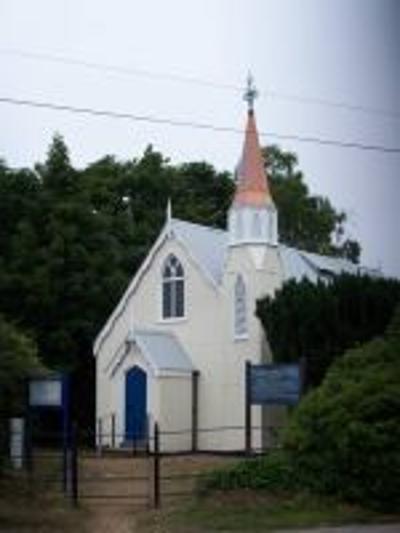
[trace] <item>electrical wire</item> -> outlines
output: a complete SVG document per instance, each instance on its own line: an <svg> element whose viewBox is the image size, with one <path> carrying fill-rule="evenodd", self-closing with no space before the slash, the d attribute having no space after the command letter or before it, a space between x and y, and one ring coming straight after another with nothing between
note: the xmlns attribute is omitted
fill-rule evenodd
<svg viewBox="0 0 400 533"><path fill-rule="evenodd" d="M237 128L226 126L219 126L207 123L201 123L192 121L178 120L147 115L138 115L126 112L121 112L102 109L97 109L90 107L79 107L70 105L9 97L0 97L0 103L21 106L80 114L117 119L121 119L165 125L215 131L216 132L229 132L243 135L243 130ZM389 147L381 145L366 144L352 141L346 141L308 136L304 136L293 134L285 134L269 131L260 131L258 136L274 138L282 140L289 140L343 148L371 151L393 154L400 153L400 147Z"/></svg>
<svg viewBox="0 0 400 533"><path fill-rule="evenodd" d="M144 69L107 64L87 61L69 57L63 56L12 49L0 49L0 53L4 55L11 55L17 57L28 59L52 62L67 65L84 67L89 69L126 75L131 76L139 76L155 80L166 80L176 82L197 85L217 89L233 91L237 93L243 93L243 87L237 85L224 83L215 82L195 77L186 76L162 72L157 72ZM307 104L311 104L349 111L381 116L392 119L400 119L400 114L399 112L354 104L343 101L337 101L311 96L307 96L290 93L286 93L270 90L262 90L258 93L263 94L267 97Z"/></svg>

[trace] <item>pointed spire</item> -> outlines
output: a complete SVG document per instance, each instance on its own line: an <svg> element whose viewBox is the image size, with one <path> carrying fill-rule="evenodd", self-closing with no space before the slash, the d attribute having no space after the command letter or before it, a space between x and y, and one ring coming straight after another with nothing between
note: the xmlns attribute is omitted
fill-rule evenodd
<svg viewBox="0 0 400 533"><path fill-rule="evenodd" d="M254 100L258 94L250 73L247 80L247 86L244 97L248 104L248 111L243 150L241 160L239 164L238 171L236 191L234 199L234 204L246 205L259 207L273 202L268 183L258 136L255 118L254 107Z"/></svg>

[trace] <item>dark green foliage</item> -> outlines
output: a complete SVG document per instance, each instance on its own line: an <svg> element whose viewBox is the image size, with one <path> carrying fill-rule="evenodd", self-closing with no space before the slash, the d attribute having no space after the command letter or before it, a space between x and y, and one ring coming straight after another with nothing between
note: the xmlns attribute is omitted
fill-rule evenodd
<svg viewBox="0 0 400 533"><path fill-rule="evenodd" d="M19 414L23 408L24 396L24 378L28 376L30 372L40 369L41 365L36 354L37 352L35 344L32 340L12 324L6 321L0 313L0 468L1 470L2 457L5 453L7 446L7 431L8 417Z"/></svg>
<svg viewBox="0 0 400 533"><path fill-rule="evenodd" d="M28 376L31 371L40 369L41 365L37 357L37 349L33 341L12 324L6 321L2 315L0 315L0 416L5 413L12 413L22 408L22 402L20 386L24 377Z"/></svg>
<svg viewBox="0 0 400 533"><path fill-rule="evenodd" d="M335 362L321 386L306 396L292 417L284 437L284 446L291 456L293 467L302 483L316 492L336 495L346 500L393 511L400 508L400 346L399 309L397 319L397 333L393 334L396 326L391 327L390 333L384 338L378 338L358 348L351 350Z"/></svg>
<svg viewBox="0 0 400 533"><path fill-rule="evenodd" d="M321 282L315 285L305 280L298 282L292 281L286 284L277 293L274 299L267 297L257 303L257 313L266 331L276 361L284 362L297 360L302 357L307 358L307 385L314 386L319 384L333 360L347 349L383 333L400 298L400 283L396 280L363 276L342 275L332 279L329 284Z"/></svg>
<svg viewBox="0 0 400 533"><path fill-rule="evenodd" d="M201 493L211 489L224 490L232 490L244 488L257 489L263 489L273 491L293 490L295 487L295 478L293 469L289 460L285 452L281 451L275 451L266 456L258 458L245 460L229 468L214 471L204 477L199 484L199 489Z"/></svg>

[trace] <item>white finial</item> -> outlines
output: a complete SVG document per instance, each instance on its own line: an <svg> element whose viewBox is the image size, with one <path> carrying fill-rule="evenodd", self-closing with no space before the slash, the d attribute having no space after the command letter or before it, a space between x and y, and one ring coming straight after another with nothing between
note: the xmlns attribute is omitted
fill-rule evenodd
<svg viewBox="0 0 400 533"><path fill-rule="evenodd" d="M166 219L168 224L171 221L172 217L172 211L171 200L172 199L168 198L166 214Z"/></svg>
<svg viewBox="0 0 400 533"><path fill-rule="evenodd" d="M256 97L257 99L258 93L258 92L256 88L255 88L253 76L252 76L250 70L247 77L247 86L243 97L245 101L247 101L248 105L248 109L249 111L253 111L254 107L254 101Z"/></svg>

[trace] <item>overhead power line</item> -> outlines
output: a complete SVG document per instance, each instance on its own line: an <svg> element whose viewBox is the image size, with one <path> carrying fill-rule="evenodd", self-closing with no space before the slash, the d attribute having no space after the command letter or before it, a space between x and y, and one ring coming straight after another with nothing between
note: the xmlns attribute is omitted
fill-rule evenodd
<svg viewBox="0 0 400 533"><path fill-rule="evenodd" d="M226 83L216 82L195 77L181 75L162 72L157 72L145 69L121 66L88 61L70 57L11 49L0 49L0 54L11 55L26 59L45 61L61 64L82 67L103 72L133 76L137 76L155 80L164 80L201 86L224 90L232 91L239 93L243 93L243 87L238 85ZM260 90L259 93L269 97L289 101L294 101L300 103L311 104L349 111L375 115L393 119L400 119L400 113L393 110L375 108L352 103L290 93L284 93L272 90Z"/></svg>
<svg viewBox="0 0 400 533"><path fill-rule="evenodd" d="M209 130L217 132L229 132L243 135L243 129L226 126L219 126L207 123L202 123L191 121L164 118L148 115L137 115L132 113L86 107L80 107L64 104L6 97L0 97L0 103L18 106L22 106L64 112L117 119L121 119L165 125L180 127L185 127L194 129ZM400 147L389 147L381 145L374 145L350 141L346 141L308 136L304 136L293 134L285 134L269 131L259 131L260 137L268 137L283 140L289 140L345 148L388 153L400 153Z"/></svg>

